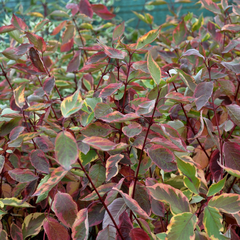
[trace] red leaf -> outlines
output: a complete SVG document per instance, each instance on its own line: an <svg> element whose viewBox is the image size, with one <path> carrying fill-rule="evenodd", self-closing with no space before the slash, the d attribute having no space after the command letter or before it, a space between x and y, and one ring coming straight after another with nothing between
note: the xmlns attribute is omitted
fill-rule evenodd
<svg viewBox="0 0 240 240"><path fill-rule="evenodd" d="M73 58L69 63L67 67L67 72L75 72L79 70L80 62L81 54L81 50L78 51L77 50Z"/></svg>
<svg viewBox="0 0 240 240"><path fill-rule="evenodd" d="M62 225L56 220L55 219L50 217L46 217L46 218L43 224L44 231L45 231L49 240L55 240L59 239L70 240L70 237L66 228Z"/></svg>
<svg viewBox="0 0 240 240"><path fill-rule="evenodd" d="M28 27L24 21L20 18L18 17L17 17L14 13L11 20L12 25L16 28L20 30L24 30L29 28Z"/></svg>
<svg viewBox="0 0 240 240"><path fill-rule="evenodd" d="M30 43L34 44L34 47L38 49L38 50L42 52L46 51L46 44L43 38L35 34L28 32L25 33L27 37L28 38Z"/></svg>
<svg viewBox="0 0 240 240"><path fill-rule="evenodd" d="M9 137L9 138L11 141L15 139L22 133L23 133L23 132L25 129L26 128L22 126L19 126L15 127L15 128L11 130Z"/></svg>
<svg viewBox="0 0 240 240"><path fill-rule="evenodd" d="M131 240L130 236L130 232L133 227L133 226L127 212L125 210L119 217L119 224L118 226L121 233L124 239L125 240ZM122 239L119 234L117 231L117 233L116 240L122 240Z"/></svg>
<svg viewBox="0 0 240 240"><path fill-rule="evenodd" d="M219 156L219 151L217 148L211 155L210 159L210 163L209 164L210 170L212 174L213 178L217 183L221 177L222 171L223 171L221 167L219 166L218 162L220 155Z"/></svg>
<svg viewBox="0 0 240 240"><path fill-rule="evenodd" d="M49 172L49 162L47 158L45 156L44 152L42 150L38 149L34 150L32 150L30 154L30 160L32 165L36 170L41 172L46 173L48 174Z"/></svg>
<svg viewBox="0 0 240 240"><path fill-rule="evenodd" d="M159 145L153 145L152 147L148 149L148 154L154 163L161 169L167 172L169 172L173 171L177 169L177 166L175 161L175 157L173 153L168 149Z"/></svg>
<svg viewBox="0 0 240 240"><path fill-rule="evenodd" d="M55 213L58 218L64 225L71 228L77 216L78 211L77 206L77 205L73 200L71 196L67 193L64 193L58 192L55 196L54 198L53 207Z"/></svg>
<svg viewBox="0 0 240 240"><path fill-rule="evenodd" d="M118 122L124 122L129 121L134 119L139 118L139 117L140 116L135 113L130 113L125 115L117 111L115 111L113 112L108 114L102 117L99 118L104 121L109 123Z"/></svg>
<svg viewBox="0 0 240 240"><path fill-rule="evenodd" d="M109 85L102 89L99 95L99 97L101 97L105 98L112 95L113 94L124 84L121 83L110 83Z"/></svg>
<svg viewBox="0 0 240 240"><path fill-rule="evenodd" d="M12 240L23 240L23 237L21 228L20 228L14 223L12 223L10 229L10 233Z"/></svg>
<svg viewBox="0 0 240 240"><path fill-rule="evenodd" d="M79 4L79 9L80 13L82 13L91 18L92 18L93 14L93 11L91 5L88 0L81 0Z"/></svg>
<svg viewBox="0 0 240 240"><path fill-rule="evenodd" d="M59 33L66 24L67 21L64 21L60 23L53 31L51 35L55 35Z"/></svg>
<svg viewBox="0 0 240 240"><path fill-rule="evenodd" d="M12 179L14 179L14 180L22 183L34 181L34 180L38 179L38 176L34 175L31 171L27 169L22 169L16 168L7 172L9 173L9 174Z"/></svg>
<svg viewBox="0 0 240 240"><path fill-rule="evenodd" d="M79 72L91 73L98 70L107 65L107 63L105 62L99 62L101 63L90 64L83 66Z"/></svg>
<svg viewBox="0 0 240 240"><path fill-rule="evenodd" d="M101 51L91 56L86 63L86 65L91 64L93 64L101 61L101 62L108 57L107 56L103 51Z"/></svg>
<svg viewBox="0 0 240 240"><path fill-rule="evenodd" d="M101 4L92 4L92 9L97 15L106 20L109 20L116 16L116 15L108 11L107 7L105 5Z"/></svg>
<svg viewBox="0 0 240 240"><path fill-rule="evenodd" d="M96 149L104 151L108 151L114 149L115 145L116 146L118 145L113 142L107 139L99 137L88 137L84 139L83 138L82 142L87 144L91 146Z"/></svg>
<svg viewBox="0 0 240 240"><path fill-rule="evenodd" d="M240 171L240 145L236 143L232 142L225 142L223 146L223 150L225 159L225 166L232 169Z"/></svg>
<svg viewBox="0 0 240 240"><path fill-rule="evenodd" d="M143 230L139 228L135 228L131 230L130 233L131 240L150 240L150 238L147 233Z"/></svg>
<svg viewBox="0 0 240 240"><path fill-rule="evenodd" d="M0 27L0 34L3 33L10 32L16 29L13 25L7 25L9 26L4 26Z"/></svg>
<svg viewBox="0 0 240 240"><path fill-rule="evenodd" d="M60 51L63 52L67 52L71 50L73 46L74 42L74 38L72 38L66 43L61 45Z"/></svg>
<svg viewBox="0 0 240 240"><path fill-rule="evenodd" d="M32 63L37 69L38 70L41 72L46 72L42 61L37 50L35 48L31 47L29 51L29 53L30 59Z"/></svg>
<svg viewBox="0 0 240 240"><path fill-rule="evenodd" d="M201 0L202 3L204 7L205 8L212 12L216 14L221 14L221 11L217 4L215 3L211 0Z"/></svg>
<svg viewBox="0 0 240 240"><path fill-rule="evenodd" d="M22 44L15 49L15 54L20 56L25 54L28 50L30 48L35 46L32 44Z"/></svg>
<svg viewBox="0 0 240 240"><path fill-rule="evenodd" d="M79 10L79 8L77 4L73 3L68 3L66 6L67 9L71 9L72 16L74 16Z"/></svg>
<svg viewBox="0 0 240 240"><path fill-rule="evenodd" d="M48 96L51 92L52 92L53 88L55 85L55 81L54 77L48 77L45 81L44 80L43 89Z"/></svg>

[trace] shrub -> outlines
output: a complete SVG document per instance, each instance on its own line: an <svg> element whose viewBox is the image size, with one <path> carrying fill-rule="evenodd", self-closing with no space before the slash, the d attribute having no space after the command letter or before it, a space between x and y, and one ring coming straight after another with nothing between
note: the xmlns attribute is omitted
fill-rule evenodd
<svg viewBox="0 0 240 240"><path fill-rule="evenodd" d="M0 67L2 71L1 92L0 140L1 152L0 159L1 179L0 183L1 225L1 239L72 239L145 239L238 239L240 200L239 194L240 161L240 142L239 138L240 116L239 91L240 82L239 45L239 0L235 0L232 6L225 0L220 4L207 0L201 0L202 6L216 14L214 19L195 18L191 12L165 30L160 26L146 33L133 43L125 42L124 21L116 26L111 22L92 24L92 18L98 16L105 20L111 20L115 15L102 4L91 4L86 0L82 0L77 4L67 4L65 11L57 10L51 14L62 20L56 28L45 18L31 29L22 19L13 14L11 24L0 27L0 34L8 33L11 39L10 46L2 52Z"/></svg>

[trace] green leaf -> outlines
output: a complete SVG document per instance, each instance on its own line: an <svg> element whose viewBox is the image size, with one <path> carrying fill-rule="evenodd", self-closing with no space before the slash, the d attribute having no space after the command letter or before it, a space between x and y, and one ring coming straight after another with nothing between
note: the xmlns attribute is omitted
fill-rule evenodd
<svg viewBox="0 0 240 240"><path fill-rule="evenodd" d="M177 214L185 212L190 212L190 207L189 202L186 196L180 190L176 189L169 185L160 183L158 183L154 185L146 188L150 189L149 190L152 197L156 200L165 202L165 203L170 205L171 211L173 214Z"/></svg>
<svg viewBox="0 0 240 240"><path fill-rule="evenodd" d="M228 193L222 193L222 194L218 196L214 196L208 203L208 206L216 208L223 212L228 213L234 214L238 212L239 212L240 206L240 195L238 194Z"/></svg>
<svg viewBox="0 0 240 240"><path fill-rule="evenodd" d="M1 207L6 206L19 207L28 208L28 207L32 208L33 206L26 202L22 203L22 200L18 199L14 197L12 198L0 198L0 205Z"/></svg>
<svg viewBox="0 0 240 240"><path fill-rule="evenodd" d="M206 206L204 209L204 213L203 222L204 228L211 240L212 239L221 239L219 240L228 239L219 233L224 230L223 224L222 223L223 219L222 216L216 208L210 206Z"/></svg>
<svg viewBox="0 0 240 240"><path fill-rule="evenodd" d="M96 164L92 166L89 171L89 175L93 182L96 187L97 187L101 186L104 181L105 181L106 177L106 172L105 167L100 164Z"/></svg>
<svg viewBox="0 0 240 240"><path fill-rule="evenodd" d="M148 54L147 63L148 69L153 79L157 86L158 84L159 86L159 84L161 80L161 70L157 63L155 62L150 53L149 51Z"/></svg>
<svg viewBox="0 0 240 240"><path fill-rule="evenodd" d="M94 149L90 149L92 150L88 151L88 153L84 154L83 152L79 152L79 158L83 165L84 166L93 161L99 158L98 157L98 156L95 150Z"/></svg>
<svg viewBox="0 0 240 240"><path fill-rule="evenodd" d="M184 21L183 19L175 29L174 28L173 35L173 39L176 45L178 45L184 40L185 40L187 33L187 29Z"/></svg>
<svg viewBox="0 0 240 240"><path fill-rule="evenodd" d="M78 111L82 108L83 102L81 97L80 92L78 89L74 94L64 99L61 104L61 111L64 118L66 118L70 116Z"/></svg>
<svg viewBox="0 0 240 240"><path fill-rule="evenodd" d="M29 236L34 236L38 234L41 230L42 225L45 218L45 214L43 213L39 213L35 212L37 213L32 213L28 215L24 218L24 223L23 221L22 227L23 239L25 239Z"/></svg>
<svg viewBox="0 0 240 240"><path fill-rule="evenodd" d="M168 228L167 233L167 239L172 240L182 240L184 239L195 240L195 235L194 230L197 224L197 219L196 215L189 212L185 212L187 213L181 213L173 216L167 228Z"/></svg>
<svg viewBox="0 0 240 240"><path fill-rule="evenodd" d="M177 159L177 164L178 168L182 173L184 176L184 182L185 186L189 188L193 193L197 194L199 193L199 189L200 185L201 182L199 178L197 178L196 173L196 168L193 164L193 163L186 162L181 160L182 159Z"/></svg>
<svg viewBox="0 0 240 240"><path fill-rule="evenodd" d="M228 113L231 119L236 125L240 127L240 106L239 106L236 104L229 104L231 105L227 105L226 107L228 111Z"/></svg>
<svg viewBox="0 0 240 240"><path fill-rule="evenodd" d="M213 183L209 188L207 195L209 197L214 195L223 189L226 179L226 177L224 178L218 182L217 183Z"/></svg>
<svg viewBox="0 0 240 240"><path fill-rule="evenodd" d="M64 17L69 18L69 15L65 12L61 10L56 10L54 11L49 15L59 17Z"/></svg>
<svg viewBox="0 0 240 240"><path fill-rule="evenodd" d="M71 168L71 164L75 163L78 157L78 150L77 143L74 137L70 132L66 131L61 131L57 136L55 142L55 149L56 159L60 165L66 169L66 170L70 170Z"/></svg>
<svg viewBox="0 0 240 240"><path fill-rule="evenodd" d="M154 41L158 36L159 34L160 28L157 29L153 30L152 30L147 33L138 39L136 47L136 49L140 49Z"/></svg>

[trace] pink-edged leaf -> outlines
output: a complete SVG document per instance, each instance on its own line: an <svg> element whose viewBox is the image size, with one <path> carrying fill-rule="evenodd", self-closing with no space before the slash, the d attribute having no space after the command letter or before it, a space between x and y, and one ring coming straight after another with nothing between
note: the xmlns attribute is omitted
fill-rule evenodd
<svg viewBox="0 0 240 240"><path fill-rule="evenodd" d="M240 74L240 67L239 58L235 58L233 61L229 62L221 62L221 63L223 66L231 71L232 71L237 74Z"/></svg>
<svg viewBox="0 0 240 240"><path fill-rule="evenodd" d="M21 31L23 30L24 31L26 29L28 29L28 27L24 21L20 18L18 17L14 14L12 16L11 22L13 26Z"/></svg>
<svg viewBox="0 0 240 240"><path fill-rule="evenodd" d="M3 240L9 240L8 235L8 234L3 228L0 232L0 239Z"/></svg>
<svg viewBox="0 0 240 240"><path fill-rule="evenodd" d="M148 114L148 113L152 112L152 111L154 108L156 102L155 98L154 100L145 101L139 104L137 108L137 114L140 115Z"/></svg>
<svg viewBox="0 0 240 240"><path fill-rule="evenodd" d="M10 227L10 231L11 239L14 240L23 240L23 238L22 229L14 223L12 223Z"/></svg>
<svg viewBox="0 0 240 240"><path fill-rule="evenodd" d="M104 151L108 151L113 149L118 145L113 142L107 139L99 137L94 137L94 136L92 137L88 137L82 140L82 142L87 144L96 149Z"/></svg>
<svg viewBox="0 0 240 240"><path fill-rule="evenodd" d="M55 85L55 78L51 76L52 77L49 77L45 80L43 85L43 89L47 95L50 95Z"/></svg>
<svg viewBox="0 0 240 240"><path fill-rule="evenodd" d="M79 72L90 73L97 71L102 68L106 66L108 64L105 62L99 62L101 63L90 64L83 66Z"/></svg>
<svg viewBox="0 0 240 240"><path fill-rule="evenodd" d="M154 41L158 36L159 34L160 28L156 29L150 31L144 35L139 38L138 38L136 46L136 49L140 49Z"/></svg>
<svg viewBox="0 0 240 240"><path fill-rule="evenodd" d="M79 6L77 4L73 3L68 3L66 6L67 9L71 9L72 16L76 15L76 14L79 10Z"/></svg>
<svg viewBox="0 0 240 240"><path fill-rule="evenodd" d="M232 142L225 142L223 145L223 152L225 159L225 166L232 169L240 171L240 145L236 143Z"/></svg>
<svg viewBox="0 0 240 240"><path fill-rule="evenodd" d="M67 52L71 50L74 44L74 38L71 38L68 42L61 45L60 51L63 52Z"/></svg>
<svg viewBox="0 0 240 240"><path fill-rule="evenodd" d="M165 97L165 98L173 100L177 102L184 103L182 104L187 104L193 102L194 100L194 98L189 96L185 96L178 92L172 92L168 93Z"/></svg>
<svg viewBox="0 0 240 240"><path fill-rule="evenodd" d="M15 49L15 54L19 56L21 56L25 54L29 49L30 48L34 46L33 44L22 44Z"/></svg>
<svg viewBox="0 0 240 240"><path fill-rule="evenodd" d="M81 209L77 214L77 217L72 227L72 235L71 235L73 240L77 240L81 239L82 240L86 240L88 239L89 231L88 214L88 210L87 208L83 208L85 209Z"/></svg>
<svg viewBox="0 0 240 240"><path fill-rule="evenodd" d="M105 211L105 209L103 209L103 206L101 202L96 202L92 204L90 205L92 206L88 207L88 217L89 227L95 226L102 223L104 217Z"/></svg>
<svg viewBox="0 0 240 240"><path fill-rule="evenodd" d="M17 61L15 60L17 60L21 57L20 55L16 55L15 50L16 52L16 49L12 47L8 47L10 48L6 48L5 50L1 52L5 57L9 59Z"/></svg>
<svg viewBox="0 0 240 240"><path fill-rule="evenodd" d="M127 212L125 210L119 217L119 224L118 226L121 233L124 239L125 240L131 240L130 236L130 232L133 227L132 223ZM122 240L122 239L119 234L117 231L117 233L116 240Z"/></svg>
<svg viewBox="0 0 240 240"><path fill-rule="evenodd" d="M178 45L183 41L186 39L187 34L187 30L184 20L182 20L174 30L173 33L173 39L176 45Z"/></svg>
<svg viewBox="0 0 240 240"><path fill-rule="evenodd" d="M148 154L152 161L161 169L167 172L175 171L177 168L176 162L175 161L175 157L173 153L168 149L160 145L153 145L152 147L148 149Z"/></svg>
<svg viewBox="0 0 240 240"><path fill-rule="evenodd" d="M222 169L219 165L218 160L220 159L219 150L217 149L213 151L210 157L210 162L209 164L210 170L214 180L217 182L221 176L223 170Z"/></svg>
<svg viewBox="0 0 240 240"><path fill-rule="evenodd" d="M120 38L123 34L125 30L125 25L124 20L122 23L115 27L114 32L113 30L113 35L112 37L114 41Z"/></svg>
<svg viewBox="0 0 240 240"><path fill-rule="evenodd" d="M89 51L101 51L102 49L103 48L99 45L93 45L91 46L80 47L78 48L84 50Z"/></svg>
<svg viewBox="0 0 240 240"><path fill-rule="evenodd" d="M78 157L78 151L77 144L76 140L72 134L67 131L61 131L57 136L55 142L55 150L56 158L57 162L67 170L71 169L71 164L75 163Z"/></svg>
<svg viewBox="0 0 240 240"><path fill-rule="evenodd" d="M111 133L112 133L112 129L113 130L110 125L105 123L99 122L95 122L88 125L82 129L81 128L81 133L85 136L90 137L92 136L105 137Z"/></svg>
<svg viewBox="0 0 240 240"><path fill-rule="evenodd" d="M68 43L73 37L74 35L74 25L72 24L67 24L65 30L62 35L62 44Z"/></svg>
<svg viewBox="0 0 240 240"><path fill-rule="evenodd" d="M120 50L115 49L107 46L102 43L99 41L98 41L100 45L104 48L104 53L111 58L116 59L124 59L126 57L127 53Z"/></svg>
<svg viewBox="0 0 240 240"><path fill-rule="evenodd" d="M217 79L217 82L221 90L228 96L234 96L236 90L235 86L232 81L223 79L219 79L218 81Z"/></svg>
<svg viewBox="0 0 240 240"><path fill-rule="evenodd" d="M143 230L139 228L135 228L131 230L130 233L131 240L150 240L150 238L147 233Z"/></svg>
<svg viewBox="0 0 240 240"><path fill-rule="evenodd" d="M200 54L198 50L194 49L188 49L185 53L184 52L182 56L197 56L203 59L205 59L205 57L201 54Z"/></svg>
<svg viewBox="0 0 240 240"><path fill-rule="evenodd" d="M44 67L42 59L41 59L39 54L37 50L35 48L31 47L29 50L29 56L32 63L35 68L36 66L36 70L40 71L41 72L46 72L45 68Z"/></svg>
<svg viewBox="0 0 240 240"><path fill-rule="evenodd" d="M30 32L27 32L25 33L27 37L29 40L29 42L33 44L35 48L42 52L45 52L46 50L46 43L43 38L35 34Z"/></svg>
<svg viewBox="0 0 240 240"><path fill-rule="evenodd" d="M237 47L238 49L240 45L240 41L238 40L230 40L228 44L224 49L222 52L223 53L227 53L236 48Z"/></svg>
<svg viewBox="0 0 240 240"><path fill-rule="evenodd" d="M213 90L213 82L201 82L203 83L199 83L195 89L194 94L196 107L197 107L197 111L198 111L207 104L208 101L212 94Z"/></svg>
<svg viewBox="0 0 240 240"><path fill-rule="evenodd" d="M108 158L106 164L106 181L109 181L110 179L118 174L118 163L124 156L121 154L115 154L117 155L113 155Z"/></svg>
<svg viewBox="0 0 240 240"><path fill-rule="evenodd" d="M102 89L99 95L99 97L105 98L112 95L113 94L120 88L124 85L121 83L110 83L109 85Z"/></svg>
<svg viewBox="0 0 240 240"><path fill-rule="evenodd" d="M105 20L109 20L116 16L116 15L110 12L109 11L105 5L101 4L93 4L91 5L93 12L94 12L103 19Z"/></svg>
<svg viewBox="0 0 240 240"><path fill-rule="evenodd" d="M25 104L25 96L24 98L25 89L24 85L21 85L15 89L14 92L14 96L16 105L20 108L24 108L23 107Z"/></svg>
<svg viewBox="0 0 240 240"><path fill-rule="evenodd" d="M8 26L4 26L0 27L0 34L8 32L10 32L16 29L14 26L15 25L6 25Z"/></svg>
<svg viewBox="0 0 240 240"><path fill-rule="evenodd" d="M70 237L68 232L67 229L56 220L55 219L50 217L46 217L43 224L44 231L45 231L49 240L55 240L59 239L70 240Z"/></svg>
<svg viewBox="0 0 240 240"><path fill-rule="evenodd" d="M151 219L148 215L139 205L137 201L132 198L132 197L118 189L114 187L113 190L115 190L119 193L120 193L126 204L130 209L141 217L145 219Z"/></svg>
<svg viewBox="0 0 240 240"><path fill-rule="evenodd" d="M150 195L148 194L146 186L144 184L137 182L136 186L135 191L134 199L138 202L139 205L149 216L151 212L151 210ZM133 186L133 181L130 186L130 191L132 190Z"/></svg>
<svg viewBox="0 0 240 240"><path fill-rule="evenodd" d="M205 8L212 12L216 14L221 14L221 11L217 4L215 3L211 0L201 0L201 2L204 7Z"/></svg>
<svg viewBox="0 0 240 240"><path fill-rule="evenodd" d="M102 185L97 188L97 190L99 194L102 197L103 196L113 188L116 184L114 183L109 183ZM99 198L95 191L94 191L85 197L79 200L84 201L90 201L97 200Z"/></svg>
<svg viewBox="0 0 240 240"><path fill-rule="evenodd" d="M175 188L169 185L161 183L158 183L152 186L148 187L147 187L150 192L151 196L156 200L165 202L165 203L170 205L171 211L174 215L177 214L185 212L190 212L190 205L188 199L179 189L175 189Z"/></svg>
<svg viewBox="0 0 240 240"><path fill-rule="evenodd" d="M54 146L53 144L47 136L43 135L42 136L34 138L35 143L36 143L39 148L40 149L44 152L46 152L46 153L54 150ZM53 136L56 137L56 135Z"/></svg>
<svg viewBox="0 0 240 240"><path fill-rule="evenodd" d="M116 233L112 233L110 229L111 229L111 226L109 225L102 230L98 232L97 239L95 240L115 240L115 237Z"/></svg>
<svg viewBox="0 0 240 240"><path fill-rule="evenodd" d="M68 173L68 171L64 169L64 168L60 166L61 167L56 168L51 174L50 178L40 186L38 188L33 195L33 196L37 196L42 195L50 191L55 185L59 183L62 178Z"/></svg>
<svg viewBox="0 0 240 240"><path fill-rule="evenodd" d="M45 214L44 213L40 213L36 212L35 213L31 213L27 215L24 219L22 226L22 228L23 238L25 239L29 236L34 236L38 234L41 231L43 222L45 218Z"/></svg>
<svg viewBox="0 0 240 240"><path fill-rule="evenodd" d="M231 119L236 125L240 127L240 106L236 104L229 104L231 105L227 105L226 107L228 111L228 113Z"/></svg>
<svg viewBox="0 0 240 240"><path fill-rule="evenodd" d="M22 133L23 133L23 132L25 129L26 128L22 126L18 126L16 127L12 130L11 131L9 135L9 138L11 141L15 139Z"/></svg>
<svg viewBox="0 0 240 240"><path fill-rule="evenodd" d="M89 171L89 175L92 180L93 184L97 187L101 186L105 181L106 177L106 170L104 166L102 164L98 163L93 165L92 165Z"/></svg>
<svg viewBox="0 0 240 240"><path fill-rule="evenodd" d="M57 192L57 193L54 198L53 207L53 209L55 213L58 218L64 225L71 228L77 216L78 210L77 205L73 200L71 196L67 193Z"/></svg>
<svg viewBox="0 0 240 240"><path fill-rule="evenodd" d="M119 223L119 216L126 210L126 206L125 202L123 198L116 198L108 207L108 209L115 221L118 226ZM109 239L115 239L116 237L116 228L115 228L111 219L107 211L105 211L104 220L103 218L102 227L103 229L109 226L108 232L108 236L112 237Z"/></svg>
<svg viewBox="0 0 240 240"><path fill-rule="evenodd" d="M18 182L24 183L33 181L39 178L37 177L39 176L34 175L31 171L27 169L22 169L16 168L7 172L9 173L9 174L11 178Z"/></svg>
<svg viewBox="0 0 240 240"><path fill-rule="evenodd" d="M0 155L0 173L2 173L3 168L5 164L5 157L2 155Z"/></svg>
<svg viewBox="0 0 240 240"><path fill-rule="evenodd" d="M48 19L43 19L43 20L39 22L39 23L34 26L34 30L33 30L35 33L41 30L43 29L41 28L45 27L43 26L50 22Z"/></svg>
<svg viewBox="0 0 240 240"><path fill-rule="evenodd" d="M68 21L62 21L53 31L51 35L56 35L61 31L64 26L65 28L65 26L67 22Z"/></svg>
<svg viewBox="0 0 240 240"><path fill-rule="evenodd" d="M136 61L138 62L134 62L132 66L135 70L139 70L145 73L149 73L148 66L147 65L147 61Z"/></svg>
<svg viewBox="0 0 240 240"><path fill-rule="evenodd" d="M219 168L221 168L221 171L223 169L229 173L233 176L236 176L234 177L240 178L240 171L236 170L233 169L222 165L222 164L218 162ZM218 177L219 179L219 174Z"/></svg>
<svg viewBox="0 0 240 240"><path fill-rule="evenodd" d="M222 193L222 194L218 196L214 196L208 203L208 206L216 208L223 212L228 213L235 214L239 212L240 206L240 198L239 194L229 193Z"/></svg>
<svg viewBox="0 0 240 240"><path fill-rule="evenodd" d="M89 59L88 57L88 62L87 60L86 65L93 64L99 62L101 62L107 58L107 56L104 51L100 51L100 52L93 54Z"/></svg>
<svg viewBox="0 0 240 240"><path fill-rule="evenodd" d="M138 123L134 122L130 124L129 125L122 128L123 133L130 138L138 135L142 132L142 126Z"/></svg>
<svg viewBox="0 0 240 240"><path fill-rule="evenodd" d="M238 24L228 24L224 25L221 29L223 31L228 31L232 33L236 33L240 31L240 25Z"/></svg>
<svg viewBox="0 0 240 240"><path fill-rule="evenodd" d="M135 119L139 118L139 115L138 115L134 113L130 113L125 115L117 111L115 111L113 112L108 114L102 117L100 117L100 119L106 122L110 123L119 122L117 123L129 121Z"/></svg>
<svg viewBox="0 0 240 240"><path fill-rule="evenodd" d="M88 0L80 0L79 5L79 12L86 15L87 16L91 18L92 18L93 14L92 6L91 5Z"/></svg>
<svg viewBox="0 0 240 240"><path fill-rule="evenodd" d="M77 51L76 51L74 56L72 60L69 63L67 67L67 70L65 71L70 72L77 72L79 70L80 62L81 54L81 50Z"/></svg>
<svg viewBox="0 0 240 240"><path fill-rule="evenodd" d="M42 150L38 149L34 150L32 150L30 154L30 160L32 165L36 170L41 172L46 173L48 174L49 172L49 162L47 158L45 156L44 152Z"/></svg>
<svg viewBox="0 0 240 240"><path fill-rule="evenodd" d="M119 193L111 189L108 193L106 199L105 198L105 203L107 206L114 201L118 194ZM118 189L121 189L123 181L125 180L125 178L121 178L121 180L114 186Z"/></svg>
<svg viewBox="0 0 240 240"><path fill-rule="evenodd" d="M184 239L195 240L195 235L194 230L197 224L197 219L196 215L189 212L184 212L186 213L181 213L176 215L172 217L170 222L168 226L167 237L169 239Z"/></svg>

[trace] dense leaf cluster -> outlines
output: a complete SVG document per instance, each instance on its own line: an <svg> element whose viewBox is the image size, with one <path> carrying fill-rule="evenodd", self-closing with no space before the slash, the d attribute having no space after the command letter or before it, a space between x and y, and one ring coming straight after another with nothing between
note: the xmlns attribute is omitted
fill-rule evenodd
<svg viewBox="0 0 240 240"><path fill-rule="evenodd" d="M200 239L239 239L240 226L240 101L239 87L240 83L240 43L239 39L240 21L240 0L234 0L231 6L226 0L216 3L211 0L200 0L202 6L215 14L214 18L195 17L190 13L180 18L172 17L167 24L155 27L151 15L136 15L153 29L137 38L137 42L131 42L131 33L125 33L125 22L115 25L114 20L115 15L103 4L90 4L88 0L80 0L78 4L68 3L65 9L57 10L50 14L52 20L45 18L31 28L23 19L13 14L10 25L0 26L0 34L10 35L10 46L1 52L0 113L0 202L1 210L0 239L79 239L116 240ZM107 21L93 24L95 15ZM165 1L155 1L157 5Z"/></svg>

